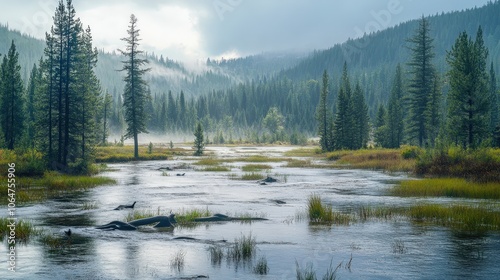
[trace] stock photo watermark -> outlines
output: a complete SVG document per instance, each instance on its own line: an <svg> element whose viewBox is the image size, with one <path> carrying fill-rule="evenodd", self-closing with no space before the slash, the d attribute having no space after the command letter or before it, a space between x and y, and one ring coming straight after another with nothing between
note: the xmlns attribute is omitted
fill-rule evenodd
<svg viewBox="0 0 500 280"><path fill-rule="evenodd" d="M38 10L29 17L23 16L21 19L23 23L21 30L20 30L22 34L36 34L38 30L43 29L52 22L52 15L56 8L56 1L48 0L39 0L37 4Z"/></svg>
<svg viewBox="0 0 500 280"><path fill-rule="evenodd" d="M356 40L351 40L342 45L341 48L344 55L345 60L349 63L353 54L361 52L370 45L370 37L363 37L365 35L385 29L389 27L393 21L393 17L400 14L404 11L404 7L402 2L412 2L412 0L389 0L385 8L378 11L372 10L370 12L372 19L365 24L363 28L358 26L354 27L354 38L359 38Z"/></svg>
<svg viewBox="0 0 500 280"><path fill-rule="evenodd" d="M225 14L229 12L233 12L238 6L240 6L243 1L244 0L214 0L212 4L220 20L223 21L225 18Z"/></svg>
<svg viewBox="0 0 500 280"><path fill-rule="evenodd" d="M16 220L17 222L16 213L16 184L15 167L15 163L8 163L7 188L7 197L8 203L7 207L8 215L7 221L8 235L8 241L7 239L8 247L8 270L14 272L16 271Z"/></svg>

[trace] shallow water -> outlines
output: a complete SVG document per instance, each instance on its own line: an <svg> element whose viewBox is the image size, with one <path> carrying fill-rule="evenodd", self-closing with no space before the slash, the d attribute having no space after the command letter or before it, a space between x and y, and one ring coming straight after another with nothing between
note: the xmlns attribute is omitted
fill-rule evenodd
<svg viewBox="0 0 500 280"><path fill-rule="evenodd" d="M17 248L17 273L9 273L4 265L0 272L0 279L173 279L204 274L213 279L295 279L297 262L302 269L312 264L320 280L331 263L334 268L342 262L336 273L340 279L494 279L500 272L498 266L500 247L500 236L496 233L478 237L465 236L442 227L418 224L404 219L358 223L347 226L311 226L304 220L296 219L297 214L304 211L308 197L312 194L320 194L324 201L333 205L334 209L347 212L360 206L391 205L405 206L423 201L450 203L456 199L429 199L399 198L387 196L386 191L396 182L407 177L377 171L285 168L285 162L269 163L274 168L268 172L280 182L262 186L254 182L231 180L227 173L242 174L239 167L245 164L234 162L226 164L232 168L231 172L197 172L190 164L196 159L179 158L172 161L141 162L108 165L113 170L102 174L117 180L117 185L101 187L47 201L42 204L17 208L18 218L31 219L33 223L62 238L66 229L71 228L73 232L70 246L61 250L51 250L35 241ZM129 204L137 200L136 209L160 210L164 212L196 208L208 208L213 212L233 215L249 213L255 216L265 215L269 220L249 223L231 222L204 224L194 227L177 227L172 230L159 230L149 227L134 231L101 231L93 227L117 220L123 220L130 210L113 211L118 204ZM207 250L212 244L227 247L237 238L251 233L257 242L257 256L252 262L236 264L223 261L220 265L212 264ZM281 156L289 147L224 148L210 148L220 157L240 157L251 154ZM260 256L265 256L270 269L268 276L258 276L251 271ZM169 265L175 254L182 250L185 254L185 265L179 272ZM188 169L168 171L170 176L163 176L160 167L176 166L187 163ZM400 240L404 246L404 252L393 252L393 245ZM95 203L98 209L82 210L83 203ZM0 255L7 256L7 245L0 246ZM180 236L196 238L198 240L172 240ZM276 199L286 201L283 205L275 203ZM350 270L347 264L352 255ZM8 211L2 206L2 215ZM186 176L175 176L183 172Z"/></svg>

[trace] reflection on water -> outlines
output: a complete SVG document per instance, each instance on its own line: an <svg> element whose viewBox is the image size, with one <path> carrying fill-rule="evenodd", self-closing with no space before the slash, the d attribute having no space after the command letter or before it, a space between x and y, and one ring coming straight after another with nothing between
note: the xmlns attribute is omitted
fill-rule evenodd
<svg viewBox="0 0 500 280"><path fill-rule="evenodd" d="M108 165L114 170L103 174L117 180L116 186L105 186L49 200L42 204L19 208L17 214L59 238L65 239L64 230L71 228L73 233L67 246L61 249L52 249L35 241L18 248L18 272L7 276L16 279L175 279L206 274L212 279L257 279L252 269L260 257L265 257L270 268L269 275L261 279L296 279L296 263L302 268L312 264L320 280L331 264L335 267L339 264L338 276L342 279L439 279L446 278L469 279L491 279L497 276L500 247L499 233L477 236L465 235L437 226L412 222L405 219L383 220L370 220L345 226L331 226L311 225L305 220L296 219L297 214L305 211L308 196L314 193L321 195L324 201L342 212L349 212L364 206L405 206L426 201L452 203L454 199L420 199L391 197L386 195L387 188L406 177L400 174L386 174L374 171L285 168L285 162L269 163L273 168L269 175L287 180L262 186L253 181L230 180L228 173L197 171L189 166L194 160L180 158L174 161L140 162ZM270 220L249 223L227 222L178 227L172 230L158 230L149 226L136 231L100 231L94 227L116 220L124 220L130 209L118 211L112 210L119 205L135 202L138 210L173 212L191 208L208 209L214 213L264 215ZM211 262L208 248L215 244L222 247L225 254L236 238L250 234L256 238L258 248L254 257L244 264L237 265L225 258L219 265ZM233 158L256 154L279 156L289 148L283 147L213 148L220 157ZM166 166L185 166L185 176L163 176L158 168ZM184 267L179 271L169 265L179 251L184 252ZM231 162L232 172L239 176L244 173L237 168L247 163ZM395 241L406 249L398 253L393 252ZM82 205L95 202L95 207L85 210ZM348 270L346 265L352 254L352 264ZM0 270L0 278L4 278L6 270ZM0 246L4 255L6 246ZM173 239L186 236L190 239ZM285 201L279 205L276 200Z"/></svg>

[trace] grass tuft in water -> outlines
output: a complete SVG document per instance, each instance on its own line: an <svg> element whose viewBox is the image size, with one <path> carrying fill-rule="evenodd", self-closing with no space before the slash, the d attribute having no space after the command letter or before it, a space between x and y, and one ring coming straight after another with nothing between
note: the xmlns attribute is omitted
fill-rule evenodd
<svg viewBox="0 0 500 280"><path fill-rule="evenodd" d="M317 279L316 274L316 272L314 271L312 263L308 263L305 269L301 269L297 261L296 262L296 279L299 280L315 280Z"/></svg>
<svg viewBox="0 0 500 280"><path fill-rule="evenodd" d="M202 169L201 170L201 171L210 172L228 172L232 170L229 167L225 166L208 166Z"/></svg>
<svg viewBox="0 0 500 280"><path fill-rule="evenodd" d="M254 181L261 180L265 178L265 176L259 173L253 172L251 173L246 173L242 175L240 177L234 174L229 174L229 178L233 180L239 180L250 181Z"/></svg>
<svg viewBox="0 0 500 280"><path fill-rule="evenodd" d="M296 262L296 279L299 280L316 280L317 278L316 273L314 270L312 263L307 264L305 269L301 269L297 261ZM333 268L333 266L332 262L331 262L329 267L326 272L326 273L322 278L322 280L333 280L337 279L337 273L338 269L342 266L342 262L335 268Z"/></svg>
<svg viewBox="0 0 500 280"><path fill-rule="evenodd" d="M16 220L15 223L15 234L16 242L25 243L29 242L32 237L41 235L42 231L36 228L30 221L22 220ZM0 241L3 241L4 238L8 238L11 234L9 226L13 223L7 218L3 218L3 216L0 220Z"/></svg>
<svg viewBox="0 0 500 280"><path fill-rule="evenodd" d="M210 258L212 265L219 265L220 267L223 257L224 257L224 253L222 249L219 245L211 245L208 250L210 254Z"/></svg>
<svg viewBox="0 0 500 280"><path fill-rule="evenodd" d="M253 172L265 170L271 170L272 168L272 166L264 164L250 164L243 166L241 169L246 172Z"/></svg>
<svg viewBox="0 0 500 280"><path fill-rule="evenodd" d="M182 250L177 251L174 255L170 261L170 267L178 272L180 272L183 270L185 263L185 257L186 253L185 251L181 249Z"/></svg>
<svg viewBox="0 0 500 280"><path fill-rule="evenodd" d="M318 195L311 195L308 200L308 215L310 223L321 223L330 224L349 225L353 219L350 215L344 214L338 212L334 212L331 205L326 205L321 202L321 197Z"/></svg>
<svg viewBox="0 0 500 280"><path fill-rule="evenodd" d="M198 161L193 164L195 165L212 166L218 166L221 162L221 160L215 158L209 157L211 158L205 158Z"/></svg>
<svg viewBox="0 0 500 280"><path fill-rule="evenodd" d="M95 202L84 202L84 204L83 204L81 209L84 210L91 210L98 209L97 202L93 201Z"/></svg>
<svg viewBox="0 0 500 280"><path fill-rule="evenodd" d="M256 242L255 237L254 239L251 234L247 236L242 235L239 239L235 239L235 243L228 249L227 255L227 259L237 263L241 261L247 261L251 259L256 251Z"/></svg>
<svg viewBox="0 0 500 280"><path fill-rule="evenodd" d="M213 215L213 212L208 209L208 207L204 209L202 208L187 209L182 209L178 212L176 214L175 218L179 225L190 223L193 222L196 218L209 217Z"/></svg>
<svg viewBox="0 0 500 280"><path fill-rule="evenodd" d="M269 273L269 268L267 263L267 259L263 256L264 257L259 258L256 265L254 266L253 271L256 274L263 275L267 275L268 271Z"/></svg>
<svg viewBox="0 0 500 280"><path fill-rule="evenodd" d="M63 249L70 245L70 240L68 239L64 239L58 236L55 236L51 234L42 234L39 239L39 240L43 245L47 246L51 249L54 250L59 249Z"/></svg>

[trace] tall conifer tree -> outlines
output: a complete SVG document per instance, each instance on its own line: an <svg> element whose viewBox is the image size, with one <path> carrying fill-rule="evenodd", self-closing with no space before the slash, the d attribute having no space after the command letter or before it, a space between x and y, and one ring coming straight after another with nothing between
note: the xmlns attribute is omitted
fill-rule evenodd
<svg viewBox="0 0 500 280"><path fill-rule="evenodd" d="M486 60L488 55L488 51L484 45L481 26L479 27L475 42L464 32L460 34L451 50L447 55L447 61L450 66L448 74L450 85L450 91L448 95L448 121L449 133L457 144L461 144L465 148L475 148L489 135L490 115L490 95L488 87L488 77L486 67Z"/></svg>
<svg viewBox="0 0 500 280"><path fill-rule="evenodd" d="M414 36L407 41L412 45L409 48L411 52L411 58L409 63L411 76L408 87L409 91L409 112L407 126L408 136L412 141L422 147L427 142L427 122L426 113L429 100L433 88L435 71L432 61L434 57L433 44L433 40L430 36L430 29L428 20L422 17L418 28Z"/></svg>
<svg viewBox="0 0 500 280"><path fill-rule="evenodd" d="M319 104L318 104L316 117L318 125L318 133L320 137L320 146L323 151L333 151L332 126L332 113L329 107L327 102L328 98L329 88L328 74L326 69L323 74L321 91Z"/></svg>
<svg viewBox="0 0 500 280"><path fill-rule="evenodd" d="M127 31L128 37L122 39L127 45L125 51L119 50L126 60L122 61L123 65L122 71L125 71L125 87L123 97L124 98L123 105L125 109L124 115L127 126L125 138L133 138L134 142L134 156L137 160L139 156L138 149L138 135L141 133L147 133L146 122L147 124L147 114L144 109L147 101L146 83L142 76L149 70L142 67L149 62L141 57L143 51L139 50L139 29L137 29L137 18L132 14L130 18L130 25Z"/></svg>
<svg viewBox="0 0 500 280"><path fill-rule="evenodd" d="M2 125L4 141L8 149L13 149L18 146L20 140L23 133L24 122L25 116L24 111L23 82L21 78L21 68L19 64L19 54L16 49L14 41L12 41L8 54L3 57L1 66L0 105L0 121Z"/></svg>
<svg viewBox="0 0 500 280"><path fill-rule="evenodd" d="M387 143L388 148L399 148L403 140L404 125L404 121L403 96L403 88L402 73L401 66L398 64L392 86L391 93L389 100L387 116L387 130L388 136Z"/></svg>

